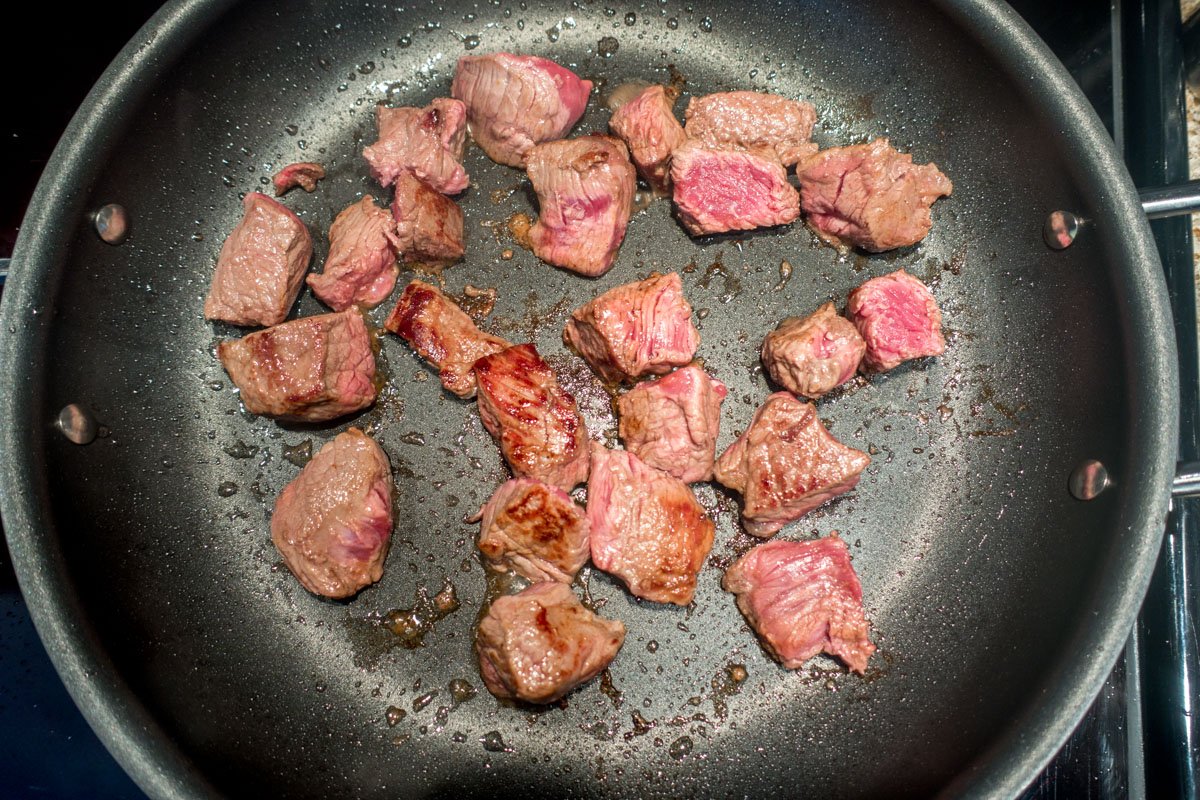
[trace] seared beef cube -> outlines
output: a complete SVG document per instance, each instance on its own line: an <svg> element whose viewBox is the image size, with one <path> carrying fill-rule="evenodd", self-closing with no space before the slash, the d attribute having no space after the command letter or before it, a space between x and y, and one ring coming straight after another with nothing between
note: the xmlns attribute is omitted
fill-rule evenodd
<svg viewBox="0 0 1200 800"><path fill-rule="evenodd" d="M673 151L671 163L674 199L679 220L692 236L789 224L799 216L799 196L787 179L786 171L771 150L761 148L754 150L716 149L691 139Z"/></svg>
<svg viewBox="0 0 1200 800"><path fill-rule="evenodd" d="M434 189L445 194L458 194L468 186L469 178L461 163L465 144L467 112L462 102L452 99L438 98L424 108L407 107L389 108L379 104L376 109L378 141L364 149L363 154L369 165L373 177L384 187L390 186L403 172L410 172Z"/></svg>
<svg viewBox="0 0 1200 800"><path fill-rule="evenodd" d="M535 478L568 491L587 478L589 463L586 426L578 410L573 396L559 386L554 374L532 344L523 344L481 358L473 365L478 387L477 405L484 426L496 440L515 476Z"/></svg>
<svg viewBox="0 0 1200 800"><path fill-rule="evenodd" d="M404 339L421 357L438 368L443 387L462 398L474 397L477 383L472 368L478 359L510 347L510 342L479 330L469 316L434 286L415 280L407 286L385 324L385 328Z"/></svg>
<svg viewBox="0 0 1200 800"><path fill-rule="evenodd" d="M373 308L389 296L395 285L399 272L395 250L398 245L391 214L375 205L373 196L367 195L363 199L340 212L332 224L329 234L329 253L322 273L308 275L307 282L315 296L331 308L340 311L358 303Z"/></svg>
<svg viewBox="0 0 1200 800"><path fill-rule="evenodd" d="M931 206L938 198L952 194L952 182L933 164L915 165L911 155L898 153L884 137L870 143L824 150L797 166L802 207L810 223L822 237L837 243L847 243L871 252L880 252L917 243L927 235L931 227Z"/></svg>
<svg viewBox="0 0 1200 800"><path fill-rule="evenodd" d="M826 303L806 319L790 318L784 320L764 338L761 351L762 362L774 381L795 394L816 399L848 380L856 373L867 346L853 324L837 314L833 303Z"/></svg>
<svg viewBox="0 0 1200 800"><path fill-rule="evenodd" d="M342 312L303 318L249 334L241 339L222 342L217 348L217 355L240 393L243 406L251 413L287 420L321 422L349 414L370 406L376 398L375 361L368 332L362 314L353 308Z"/></svg>
<svg viewBox="0 0 1200 800"><path fill-rule="evenodd" d="M941 331L942 316L932 292L919 280L902 269L888 275L871 279L850 292L847 304L847 314L866 343L865 366L872 371L886 371L909 359L943 354L946 343Z"/></svg>
<svg viewBox="0 0 1200 800"><path fill-rule="evenodd" d="M623 645L626 627L619 621L603 619L584 607L565 584L557 582L536 583L518 594L497 598L479 624L475 645L482 677L489 691L498 698L545 704L558 700L605 669Z"/></svg>
<svg viewBox="0 0 1200 800"><path fill-rule="evenodd" d="M506 482L495 492L481 510L481 533L478 546L491 566L501 572L512 571L532 581L557 581L569 583L589 558L589 532L585 512L561 489L533 479L517 478Z"/></svg>
<svg viewBox="0 0 1200 800"><path fill-rule="evenodd" d="M534 146L527 153L527 172L539 201L539 218L528 233L533 252L544 261L589 277L600 276L610 269L624 236L631 212L636 176L624 145L613 137L589 135L574 139L556 141Z"/></svg>
<svg viewBox="0 0 1200 800"><path fill-rule="evenodd" d="M691 320L692 309L683 294L681 279L677 273L655 274L646 279L613 288L573 312L564 329L563 341L587 361L598 375L608 382L631 381L641 376L666 374L674 367L690 363L699 344L699 334Z"/></svg>
<svg viewBox="0 0 1200 800"><path fill-rule="evenodd" d="M381 578L391 532L393 485L387 456L373 440L354 427L324 445L278 497L271 521L272 539L290 570L304 587L315 594L331 598L348 598Z"/></svg>
<svg viewBox="0 0 1200 800"><path fill-rule="evenodd" d="M634 595L651 601L686 605L692 601L699 572L712 546L715 528L689 487L679 479L647 465L632 452L612 450L595 443L593 449L591 475L589 479L587 511L591 534L591 556L596 567L620 578Z"/></svg>
<svg viewBox="0 0 1200 800"><path fill-rule="evenodd" d="M810 139L816 116L815 109L810 104L785 98L778 95L748 91L735 91L691 98L686 111L686 135L714 147L768 148L774 151L779 161L787 168L816 152L818 148Z"/></svg>
<svg viewBox="0 0 1200 800"><path fill-rule="evenodd" d="M405 263L419 262L437 264L447 264L461 259L464 253L463 236L464 219L462 210L455 201L431 189L408 172L397 177L394 186L394 197L392 208L398 247Z"/></svg>
<svg viewBox="0 0 1200 800"><path fill-rule="evenodd" d="M640 384L618 398L619 434L626 448L650 466L664 471L687 483L712 480L715 446L719 428L721 404L728 392L723 383L710 377L698 366L690 365L659 379Z"/></svg>
<svg viewBox="0 0 1200 800"><path fill-rule="evenodd" d="M672 151L688 139L683 128L672 114L676 93L659 84L647 88L615 111L609 122L609 128L626 143L639 173L657 193L666 194L669 183L669 164Z"/></svg>
<svg viewBox="0 0 1200 800"><path fill-rule="evenodd" d="M303 188L305 192L312 193L317 187L317 182L326 176L324 168L319 164L311 162L298 162L286 166L277 173L272 180L276 197L281 196L297 186Z"/></svg>
<svg viewBox="0 0 1200 800"><path fill-rule="evenodd" d="M312 252L312 241L307 228L294 213L276 201L257 191L244 196L244 216L224 242L217 263L211 288L204 305L204 319L223 321L242 326L270 326L284 321L301 288Z"/></svg>
<svg viewBox="0 0 1200 800"><path fill-rule="evenodd" d="M592 82L580 79L576 74L545 58L496 53L489 55L460 57L452 84L451 95L466 104L470 131L473 138L493 161L510 166L525 167L527 153L535 144L563 138L582 116L592 87Z"/></svg>
<svg viewBox="0 0 1200 800"><path fill-rule="evenodd" d="M861 584L852 566L847 546L835 533L822 539L802 542L776 540L753 548L734 563L725 573L722 587L736 594L737 605L760 638L768 652L788 669L796 669L820 651L839 658L852 670L862 674L875 647L868 638L868 625L863 613Z"/></svg>
<svg viewBox="0 0 1200 800"><path fill-rule="evenodd" d="M769 538L786 524L853 488L870 460L867 454L844 445L832 437L822 424L813 405L801 402L785 391L768 396L764 405L758 409L745 433L720 456L715 465L715 475L718 482L743 494L742 523L747 532L758 537Z"/></svg>

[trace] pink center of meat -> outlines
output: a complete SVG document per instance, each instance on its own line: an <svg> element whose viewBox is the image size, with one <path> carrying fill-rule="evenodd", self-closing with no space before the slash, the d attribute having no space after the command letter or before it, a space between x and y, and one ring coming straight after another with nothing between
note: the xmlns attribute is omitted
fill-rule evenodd
<svg viewBox="0 0 1200 800"><path fill-rule="evenodd" d="M772 174L743 160L702 160L692 170L690 184L696 187L695 197L706 210L717 211L740 208L748 197L763 197L763 188L769 192L774 183Z"/></svg>
<svg viewBox="0 0 1200 800"><path fill-rule="evenodd" d="M880 303L880 307L888 309L886 314L880 314L877 323L880 328L879 337L885 341L895 339L903 341L916 337L923 338L929 331L929 322L924 298L919 296L907 286L896 284L888 286L883 290L886 300Z"/></svg>
<svg viewBox="0 0 1200 800"><path fill-rule="evenodd" d="M596 197L567 197L560 200L561 213L564 220L573 221L580 221L599 218L612 204L612 197L607 194Z"/></svg>

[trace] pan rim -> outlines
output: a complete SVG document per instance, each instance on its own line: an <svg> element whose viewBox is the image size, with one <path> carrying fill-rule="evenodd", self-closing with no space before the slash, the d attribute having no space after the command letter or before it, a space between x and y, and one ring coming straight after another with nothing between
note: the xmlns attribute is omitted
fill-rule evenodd
<svg viewBox="0 0 1200 800"><path fill-rule="evenodd" d="M1179 437L1179 376L1169 299L1156 244L1132 179L1104 125L1064 65L1010 5L982 0L937 0L938 8L975 35L991 56L1006 68L1020 91L1041 108L1074 145L1079 165L1084 165L1093 185L1083 187L1086 195L1109 207L1110 240L1126 246L1125 269L1117 271L1114 290L1124 302L1120 306L1125 365L1134 364L1141 370L1129 393L1130 423L1126 435L1131 455L1129 463L1140 466L1140 479L1113 526L1124 526L1130 535L1113 547L1127 549L1127 559L1113 557L1104 584L1120 589L1102 596L1078 641L1074 657L1045 676L1042 686L1050 686L1038 703L951 783L941 795L972 797L1016 796L1042 771L1074 731L1101 690L1131 634L1155 568L1166 526Z"/></svg>
<svg viewBox="0 0 1200 800"><path fill-rule="evenodd" d="M127 99L147 94L180 57L236 0L172 0L147 23L109 66L70 123L35 191L14 250L14 269L0 305L0 366L0 412L9 423L0 434L0 509L15 571L41 639L70 694L104 744L133 779L150 797L219 796L214 788L143 707L80 621L80 604L57 555L47 503L41 454L48 427L42 418L39 377L25 354L39 351L45 344L53 314L43 313L65 248L57 245L76 231L88 185L103 165L89 156L119 134L125 123L120 109L137 106ZM1138 365L1140 381L1129 396L1131 463L1145 466L1115 524L1129 530L1116 544L1106 577L1118 590L1102 598L1094 619L1079 626L1077 654L1045 678L1050 688L1027 714L963 771L942 793L948 796L1015 796L1050 761L1094 700L1125 645L1150 580L1161 545L1178 442L1178 372L1167 291L1151 230L1136 200L1136 189L1105 129L1065 68L1015 11L998 0L937 0L936 6L986 47L990 56L1007 69L1015 85L1072 134L1081 164L1094 183L1086 188L1111 214L1113 240L1123 244L1126 268L1118 273L1126 362Z"/></svg>
<svg viewBox="0 0 1200 800"><path fill-rule="evenodd" d="M16 578L38 635L66 689L101 742L144 793L153 798L220 797L218 792L141 704L83 623L83 606L56 556L53 539L40 531L50 529L52 515L48 510L41 447L51 426L40 415L40 387L30 369L36 363L24 355L44 348L52 317L41 300L54 292L53 275L58 260L55 242L69 240L80 223L90 223L82 206L87 190L103 164L91 155L125 129L121 108L135 107L177 62L181 53L238 0L170 0L143 25L102 74L62 134L33 193L14 247L11 270L0 305L0 322L8 333L0 339L0 408L11 422L0 436L0 513Z"/></svg>

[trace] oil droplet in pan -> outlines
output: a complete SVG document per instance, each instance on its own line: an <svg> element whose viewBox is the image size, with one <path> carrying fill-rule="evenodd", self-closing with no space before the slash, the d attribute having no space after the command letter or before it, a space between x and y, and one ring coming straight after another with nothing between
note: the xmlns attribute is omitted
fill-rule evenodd
<svg viewBox="0 0 1200 800"><path fill-rule="evenodd" d="M282 455L285 460L298 467L303 467L311 460L312 454L312 439L307 439L293 446L284 445L282 448Z"/></svg>
<svg viewBox="0 0 1200 800"><path fill-rule="evenodd" d="M467 680L460 678L455 678L450 681L448 686L454 706L458 706L476 696L477 691L473 685Z"/></svg>
<svg viewBox="0 0 1200 800"><path fill-rule="evenodd" d="M487 752L504 752L509 753L514 751L504 741L501 735L498 731L491 731L484 734L479 740Z"/></svg>
<svg viewBox="0 0 1200 800"><path fill-rule="evenodd" d="M668 750L671 757L677 760L681 760L687 756L692 750L694 745L693 740L688 736L682 736L671 743Z"/></svg>

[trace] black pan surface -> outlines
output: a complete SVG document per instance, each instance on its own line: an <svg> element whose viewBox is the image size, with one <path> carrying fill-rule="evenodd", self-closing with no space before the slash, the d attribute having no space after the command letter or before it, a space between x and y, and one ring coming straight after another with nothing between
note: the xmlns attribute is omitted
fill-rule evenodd
<svg viewBox="0 0 1200 800"><path fill-rule="evenodd" d="M151 794L314 797L471 796L509 792L558 797L1014 794L1051 755L1098 690L1131 626L1157 550L1173 459L1176 389L1164 287L1131 187L1102 129L1063 71L1012 13L991 3L778 3L740 10L696 0L638 4L494 1L439 4L185 2L169 5L125 51L69 131L26 221L3 309L5 526L29 605L68 686L117 756ZM616 443L609 395L559 340L569 310L602 291L654 271L680 270L703 337L698 356L729 388L719 449L730 443L771 389L756 359L762 336L784 316L804 315L870 277L904 267L932 285L945 314L949 346L944 358L903 366L820 403L834 436L875 455L857 490L780 533L793 540L837 530L850 544L878 650L864 679L823 658L786 672L764 654L719 582L723 567L753 543L739 532L735 497L704 485L696 493L717 520L717 541L690 609L636 602L606 575L585 571L578 590L630 632L609 674L547 710L500 705L483 689L471 651L474 623L490 589L473 547L476 527L463 522L507 475L471 404L454 399L398 338L381 338L387 384L375 409L333 427L282 426L244 413L211 349L237 329L203 322L201 310L219 245L240 214L239 198L291 160L319 160L330 172L316 193L286 198L314 232L319 265L333 215L366 192L382 198L358 154L373 139L375 103L420 104L447 92L457 56L501 50L547 55L601 85L577 133L605 129L604 95L623 81L684 79L687 96L731 89L769 90L815 103L822 146L886 137L954 179L955 195L935 206L933 234L919 246L880 256L838 256L799 225L742 236L689 240L660 201L635 215L614 270L591 281L544 266L502 232L511 214L536 211L522 174L468 150L467 259L443 273L447 290L495 286L499 300L484 327L515 341L534 341L578 398L594 437ZM297 585L269 541L269 512L306 442L315 449L351 424L368 429L389 452L397 480L396 529L384 579L349 603L320 602ZM450 582L463 604L409 650L377 620ZM105 434L86 448L67 443L48 424L71 401L91 407ZM1072 208L1093 221L1072 249L1054 253L1039 238L1046 212ZM1105 462L1116 486L1088 504L1066 492L1069 472L1088 457ZM134 232L121 247L99 242L85 213L110 201L129 209ZM295 315L324 310L306 291Z"/></svg>

